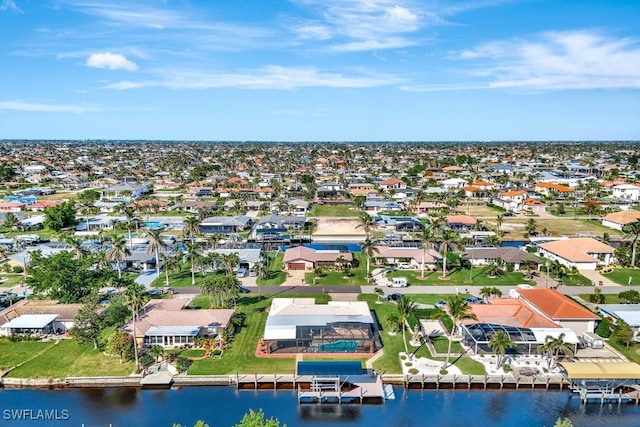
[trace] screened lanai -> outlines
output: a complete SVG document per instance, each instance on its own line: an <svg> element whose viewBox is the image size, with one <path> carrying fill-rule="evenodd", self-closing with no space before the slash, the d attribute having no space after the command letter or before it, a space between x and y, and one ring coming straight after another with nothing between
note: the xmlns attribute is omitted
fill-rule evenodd
<svg viewBox="0 0 640 427"><path fill-rule="evenodd" d="M538 346L543 345L549 336L555 339L564 333L563 340L564 342L573 346L575 353L579 340L575 333L571 329L565 328L527 328L485 323L477 323L473 324L461 324L460 326L463 337L463 343L467 346L473 349L474 353L491 353L492 351L489 345L492 337L499 331L504 331L514 343L516 346L508 350L509 353L524 354L530 355L537 352Z"/></svg>

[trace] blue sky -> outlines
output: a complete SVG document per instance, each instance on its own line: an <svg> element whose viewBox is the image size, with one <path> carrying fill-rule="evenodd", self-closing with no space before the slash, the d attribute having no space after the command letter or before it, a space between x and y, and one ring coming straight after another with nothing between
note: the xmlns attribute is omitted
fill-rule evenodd
<svg viewBox="0 0 640 427"><path fill-rule="evenodd" d="M636 0L200 0L0 0L0 139L159 139L174 140L385 141L516 140L640 140L640 2Z"/></svg>

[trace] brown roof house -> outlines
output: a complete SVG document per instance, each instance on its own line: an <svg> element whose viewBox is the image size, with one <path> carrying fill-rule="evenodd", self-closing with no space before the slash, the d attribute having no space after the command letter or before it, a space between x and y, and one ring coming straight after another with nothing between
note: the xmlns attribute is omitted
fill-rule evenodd
<svg viewBox="0 0 640 427"><path fill-rule="evenodd" d="M0 312L0 335L27 334L32 335L63 334L69 331L73 326L75 317L82 304L61 304L54 300L21 300Z"/></svg>
<svg viewBox="0 0 640 427"><path fill-rule="evenodd" d="M619 212L614 212L607 215L602 219L602 225L606 227L621 231L623 227L628 224L633 223L640 220L640 211L623 211Z"/></svg>
<svg viewBox="0 0 640 427"><path fill-rule="evenodd" d="M536 264L536 271L542 263L542 260L536 256L520 249L512 247L498 247L496 248L469 248L461 255L470 261L474 266L490 264L499 260L500 260L507 264L513 264L514 270L518 271L521 270L521 264L528 261L531 261Z"/></svg>
<svg viewBox="0 0 640 427"><path fill-rule="evenodd" d="M579 270L593 271L600 266L607 266L613 262L614 248L595 239L591 238L568 238L549 242L538 245L538 254L553 261L557 261L569 268L575 267Z"/></svg>
<svg viewBox="0 0 640 427"><path fill-rule="evenodd" d="M226 331L230 324L231 318L234 312L232 309L204 309L196 310L184 309L190 299L180 298L172 299L151 299L140 311L136 324L136 336L140 344L149 347L156 345L166 348L170 348L193 344L195 339L199 337L207 337L214 338ZM131 321L123 328L127 332L133 334L133 325Z"/></svg>
<svg viewBox="0 0 640 427"><path fill-rule="evenodd" d="M319 266L331 266L335 265L337 260L341 257L345 262L350 263L353 261L353 256L349 251L331 250L318 250L303 246L297 246L288 249L285 251L283 260L286 270L303 270L310 271Z"/></svg>

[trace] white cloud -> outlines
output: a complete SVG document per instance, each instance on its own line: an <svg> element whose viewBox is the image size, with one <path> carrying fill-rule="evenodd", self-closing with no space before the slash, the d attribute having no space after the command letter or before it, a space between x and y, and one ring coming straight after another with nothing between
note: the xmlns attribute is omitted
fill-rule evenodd
<svg viewBox="0 0 640 427"><path fill-rule="evenodd" d="M174 89L203 89L228 87L250 89L289 90L308 87L346 88L364 88L403 83L402 79L391 76L363 74L356 76L348 76L338 73L322 72L313 67L286 67L271 65L252 71L233 74L228 73L216 74L209 74L196 71L185 71L181 70L165 72L165 77L157 80L137 81L123 81L105 86L108 88L121 90L148 87L164 87Z"/></svg>
<svg viewBox="0 0 640 427"><path fill-rule="evenodd" d="M542 34L527 40L514 40L484 44L472 49L451 55L450 59L473 61L478 63L472 75L488 78L488 86L496 88L519 88L535 90L625 88L640 88L640 40L627 38L617 39L597 32L577 31L574 32L551 32Z"/></svg>
<svg viewBox="0 0 640 427"><path fill-rule="evenodd" d="M123 70L134 71L138 68L136 64L129 60L124 55L108 52L96 53L90 55L86 62L87 66L95 68L104 68L112 70Z"/></svg>
<svg viewBox="0 0 640 427"><path fill-rule="evenodd" d="M17 12L22 12L22 10L17 6L13 0L2 0L2 2L0 2L0 11L6 11L11 10Z"/></svg>
<svg viewBox="0 0 640 427"><path fill-rule="evenodd" d="M54 104L32 103L17 101L0 101L0 110L9 110L31 112L49 112L78 113L76 114L99 111L96 107L83 105L66 105Z"/></svg>
<svg viewBox="0 0 640 427"><path fill-rule="evenodd" d="M411 39L411 33L416 32L434 18L435 14L420 10L416 7L409 6L410 0L300 0L301 4L310 8L320 17L321 21L303 21L293 25L292 29L301 39L332 40L331 50L340 51L358 51L388 49L416 45L418 41Z"/></svg>

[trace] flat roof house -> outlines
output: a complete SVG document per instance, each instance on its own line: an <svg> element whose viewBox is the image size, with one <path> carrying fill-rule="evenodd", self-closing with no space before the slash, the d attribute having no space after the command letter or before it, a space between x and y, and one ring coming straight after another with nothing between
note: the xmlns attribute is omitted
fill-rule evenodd
<svg viewBox="0 0 640 427"><path fill-rule="evenodd" d="M327 304L315 304L314 298L273 298L265 328L263 343L260 350L269 353L374 353L381 346L376 333L375 322L366 302L356 301L331 301Z"/></svg>

